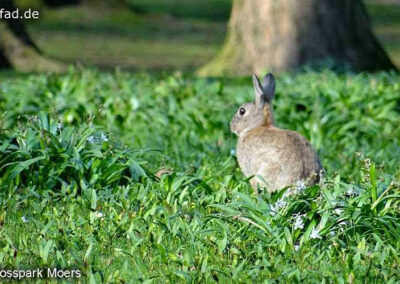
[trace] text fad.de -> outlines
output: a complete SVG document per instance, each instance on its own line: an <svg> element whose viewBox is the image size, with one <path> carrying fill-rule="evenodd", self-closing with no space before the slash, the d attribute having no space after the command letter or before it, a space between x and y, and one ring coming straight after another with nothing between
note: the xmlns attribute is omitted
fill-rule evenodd
<svg viewBox="0 0 400 284"><path fill-rule="evenodd" d="M35 10L29 9L23 11L18 9L12 10L11 11L3 8L1 8L0 11L0 19L8 20L27 19L39 19L39 11Z"/></svg>

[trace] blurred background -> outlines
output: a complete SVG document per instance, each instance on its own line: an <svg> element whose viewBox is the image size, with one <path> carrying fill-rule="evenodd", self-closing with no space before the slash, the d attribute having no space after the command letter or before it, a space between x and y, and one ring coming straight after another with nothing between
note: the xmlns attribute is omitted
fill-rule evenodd
<svg viewBox="0 0 400 284"><path fill-rule="evenodd" d="M13 4L21 9L34 9L40 12L40 20L25 20L26 29L32 40L43 54L69 64L78 63L103 69L113 69L117 67L129 70L180 70L191 72L196 70L213 59L222 47L226 38L227 26L232 6L232 0L80 0L15 0ZM374 33L394 64L400 67L400 1L370 0L364 3L371 21Z"/></svg>

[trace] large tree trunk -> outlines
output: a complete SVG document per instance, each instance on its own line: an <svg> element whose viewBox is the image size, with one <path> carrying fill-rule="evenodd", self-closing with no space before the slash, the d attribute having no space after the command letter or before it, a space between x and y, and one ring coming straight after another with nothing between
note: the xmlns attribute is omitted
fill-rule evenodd
<svg viewBox="0 0 400 284"><path fill-rule="evenodd" d="M0 68L12 68L21 72L44 72L42 71L59 72L65 70L64 64L49 58L43 55L31 39L26 31L25 27L20 19L10 19L6 20L0 20ZM12 0L0 0L0 8L3 8L8 11L13 11L16 9Z"/></svg>
<svg viewBox="0 0 400 284"><path fill-rule="evenodd" d="M348 64L357 70L363 70L370 71L395 68L391 61L373 35L365 8L360 0L234 0L228 28L228 33L225 45L215 59L198 72L203 75L241 74L258 73L264 71L278 71L289 70L306 63L315 62L329 58Z"/></svg>

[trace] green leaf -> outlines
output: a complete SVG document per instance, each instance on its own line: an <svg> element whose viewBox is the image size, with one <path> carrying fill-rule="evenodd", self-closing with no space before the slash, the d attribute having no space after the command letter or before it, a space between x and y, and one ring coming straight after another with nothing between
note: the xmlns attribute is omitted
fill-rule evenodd
<svg viewBox="0 0 400 284"><path fill-rule="evenodd" d="M97 206L97 197L96 190L93 188L92 187L91 194L91 207L89 207L93 210L96 210Z"/></svg>
<svg viewBox="0 0 400 284"><path fill-rule="evenodd" d="M201 267L201 273L205 273L207 270L208 259L209 255L207 254L206 254L203 259Z"/></svg>

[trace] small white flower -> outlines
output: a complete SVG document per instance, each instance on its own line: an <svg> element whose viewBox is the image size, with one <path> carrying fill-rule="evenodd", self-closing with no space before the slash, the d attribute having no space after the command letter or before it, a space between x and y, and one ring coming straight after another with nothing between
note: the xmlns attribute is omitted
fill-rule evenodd
<svg viewBox="0 0 400 284"><path fill-rule="evenodd" d="M338 208L334 210L334 213L338 215L341 215L343 211L343 209Z"/></svg>
<svg viewBox="0 0 400 284"><path fill-rule="evenodd" d="M351 196L349 197L354 196L360 195L359 194L359 192L355 186L351 186L347 189L346 194L346 195Z"/></svg>
<svg viewBox="0 0 400 284"><path fill-rule="evenodd" d="M236 150L235 149L231 149L230 154L231 156L235 156L236 154Z"/></svg>
<svg viewBox="0 0 400 284"><path fill-rule="evenodd" d="M347 225L346 221L343 221L338 224L340 232L343 232L344 231L344 227Z"/></svg>
<svg viewBox="0 0 400 284"><path fill-rule="evenodd" d="M286 190L282 196L282 198L286 198L290 196L292 192L290 190Z"/></svg>
<svg viewBox="0 0 400 284"><path fill-rule="evenodd" d="M277 209L274 205L270 205L270 213L272 216L276 216L277 214Z"/></svg>
<svg viewBox="0 0 400 284"><path fill-rule="evenodd" d="M101 133L101 135L100 139L105 142L109 140L108 139L105 133Z"/></svg>
<svg viewBox="0 0 400 284"><path fill-rule="evenodd" d="M313 239L318 239L316 238L322 239L322 238L319 234L320 230L317 228L313 228L312 233L311 231L310 238Z"/></svg>
<svg viewBox="0 0 400 284"><path fill-rule="evenodd" d="M334 231L332 231L330 232L331 236L335 236L336 234L336 232Z"/></svg>
<svg viewBox="0 0 400 284"><path fill-rule="evenodd" d="M352 187L350 187L346 192L347 195L351 196L355 195L355 193Z"/></svg>
<svg viewBox="0 0 400 284"><path fill-rule="evenodd" d="M300 247L300 245L294 245L294 247L295 251L299 251Z"/></svg>
<svg viewBox="0 0 400 284"><path fill-rule="evenodd" d="M301 215L298 215L295 220L293 228L295 230L299 229L303 229L304 227L304 223L302 218Z"/></svg>
<svg viewBox="0 0 400 284"><path fill-rule="evenodd" d="M100 211L96 213L96 217L98 218L102 218L104 216L102 212Z"/></svg>
<svg viewBox="0 0 400 284"><path fill-rule="evenodd" d="M306 187L306 185L304 181L300 180L299 180L296 182L295 189L294 193L296 194L302 192Z"/></svg>
<svg viewBox="0 0 400 284"><path fill-rule="evenodd" d="M322 183L324 178L324 170L320 170L319 173L319 177L320 183Z"/></svg>
<svg viewBox="0 0 400 284"><path fill-rule="evenodd" d="M62 123L58 123L57 126L57 130L59 131L63 128L63 124Z"/></svg>
<svg viewBox="0 0 400 284"><path fill-rule="evenodd" d="M280 199L276 201L275 206L278 210L279 209L284 207L288 204L287 203L285 200L284 202L284 198L280 198Z"/></svg>
<svg viewBox="0 0 400 284"><path fill-rule="evenodd" d="M87 139L88 142L92 144L95 142L95 137L93 136L89 136Z"/></svg>
<svg viewBox="0 0 400 284"><path fill-rule="evenodd" d="M21 219L23 223L27 223L28 221L28 219L24 216L22 216Z"/></svg>

